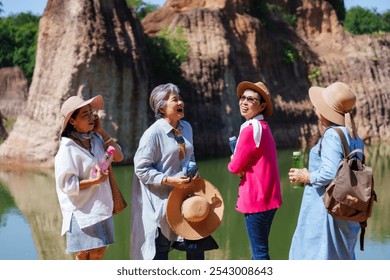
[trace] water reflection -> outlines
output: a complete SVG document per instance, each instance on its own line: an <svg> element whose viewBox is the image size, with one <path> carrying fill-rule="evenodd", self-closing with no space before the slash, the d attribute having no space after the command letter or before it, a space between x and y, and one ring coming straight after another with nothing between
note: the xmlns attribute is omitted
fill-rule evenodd
<svg viewBox="0 0 390 280"><path fill-rule="evenodd" d="M65 253L65 240L60 235L61 223L62 219L55 191L55 183L52 170L46 173L20 172L0 170L0 241L3 253L0 253L0 259L73 259L73 256ZM220 249L205 253L207 259L250 259L250 248L245 229L243 216L234 209L237 193L238 177L231 174L226 169L228 158L199 161L198 165L202 176L214 184L221 192L224 199L225 207L224 219L221 225L213 235L218 242ZM367 164L373 167L378 202L374 206L372 217L369 221L366 233L364 252L357 251L357 259L390 259L390 226L388 222L390 217L390 194L387 190L387 184L390 180L390 145L366 147L366 154ZM295 189L291 187L287 177L292 150L280 150L278 154L280 173L282 186L283 204L276 214L270 237L270 254L272 259L287 259L290 243L296 224L303 190ZM130 206L114 218L116 243L109 247L105 258L114 260L129 259ZM130 192L133 170L132 166L114 168L115 175L127 201L130 202ZM19 221L14 230L23 232L23 237L15 235L11 245L5 252L2 237L5 231L9 230L15 216ZM186 259L182 252L172 251L170 259ZM17 257L9 251L16 247L24 247ZM21 242L22 237L27 241Z"/></svg>
<svg viewBox="0 0 390 280"><path fill-rule="evenodd" d="M1 184L5 185L10 194L13 198L15 204L28 222L30 226L33 241L38 254L38 259L49 259L53 260L60 259L71 259L70 255L65 254L65 240L59 236L61 223L62 219L57 200L55 190L54 178L51 174L27 172L4 171L0 171L0 176ZM23 246L23 242L21 243L15 235L14 246ZM7 259L13 259L11 254Z"/></svg>
<svg viewBox="0 0 390 280"><path fill-rule="evenodd" d="M34 260L38 258L38 255L32 239L32 236L29 224L17 208L12 208L8 211L3 213L2 218L0 229L0 242L1 246L0 259L25 260Z"/></svg>

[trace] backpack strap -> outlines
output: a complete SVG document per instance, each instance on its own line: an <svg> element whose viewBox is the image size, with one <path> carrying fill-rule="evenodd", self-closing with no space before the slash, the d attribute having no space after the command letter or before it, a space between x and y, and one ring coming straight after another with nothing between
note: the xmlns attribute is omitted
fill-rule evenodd
<svg viewBox="0 0 390 280"><path fill-rule="evenodd" d="M348 143L346 138L343 132L340 128L336 127L327 127L323 134L324 136L326 132L329 129L333 128L338 134L340 138L342 145L343 152L344 154L344 158L346 158L350 153L350 151ZM323 135L320 140L320 145L318 153L319 156L321 156L322 145Z"/></svg>
<svg viewBox="0 0 390 280"><path fill-rule="evenodd" d="M365 222L360 222L360 230L361 228L360 237L360 250L363 251L364 251L364 241L365 229L367 226L367 221L363 221Z"/></svg>
<svg viewBox="0 0 390 280"><path fill-rule="evenodd" d="M341 140L344 154L344 158L348 157L351 154L350 151L348 143L344 133L341 128L335 127L334 128L338 134Z"/></svg>

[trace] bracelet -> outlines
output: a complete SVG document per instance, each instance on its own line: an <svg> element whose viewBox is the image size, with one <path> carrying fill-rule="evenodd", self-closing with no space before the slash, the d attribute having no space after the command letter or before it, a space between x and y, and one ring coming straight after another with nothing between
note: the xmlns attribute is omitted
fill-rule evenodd
<svg viewBox="0 0 390 280"><path fill-rule="evenodd" d="M114 139L111 137L106 141L103 143L106 145Z"/></svg>

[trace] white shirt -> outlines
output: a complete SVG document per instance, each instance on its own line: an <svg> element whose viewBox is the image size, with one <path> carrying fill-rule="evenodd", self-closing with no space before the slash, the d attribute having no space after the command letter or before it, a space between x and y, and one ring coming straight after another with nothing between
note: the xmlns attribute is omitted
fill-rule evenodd
<svg viewBox="0 0 390 280"><path fill-rule="evenodd" d="M186 155L180 162L179 155L179 148L172 131L173 127L168 122L163 119L159 119L144 132L140 140L139 146L134 157L134 172L132 190L131 226L130 253L131 259L153 259L156 251L155 246L155 239L158 235L158 226L164 235L169 240L176 240L177 237L169 226L166 217L166 208L167 200L172 188L161 183L165 176L175 176L186 175L187 167L189 162L194 160L192 129L191 125L185 121L180 121L177 129L181 129L182 135L185 140L186 150Z"/></svg>
<svg viewBox="0 0 390 280"><path fill-rule="evenodd" d="M60 147L55 159L55 168L56 188L57 194L63 217L61 235L64 235L70 228L72 213L75 217L81 229L104 220L112 216L113 204L111 189L108 179L99 185L80 190L79 182L85 179L89 179L95 165L104 158L104 150L103 141L100 136L94 134L91 140L91 150L94 156L85 149L76 144L72 139L66 137L62 137Z"/></svg>

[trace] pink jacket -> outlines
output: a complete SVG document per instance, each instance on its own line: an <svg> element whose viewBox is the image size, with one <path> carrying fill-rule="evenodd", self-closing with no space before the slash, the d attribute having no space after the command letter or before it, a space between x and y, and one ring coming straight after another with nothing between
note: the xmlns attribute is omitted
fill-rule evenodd
<svg viewBox="0 0 390 280"><path fill-rule="evenodd" d="M253 135L253 126L250 125L242 130L240 134L233 158L228 165L228 169L232 174L237 174L245 170L245 176L240 180L236 210L243 213L256 213L281 207L282 201L276 147L271 131L266 121L261 120L262 133L260 145L257 149L256 147Z"/></svg>

